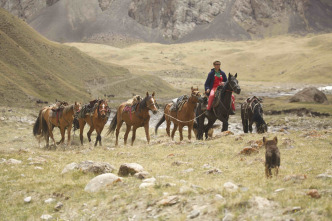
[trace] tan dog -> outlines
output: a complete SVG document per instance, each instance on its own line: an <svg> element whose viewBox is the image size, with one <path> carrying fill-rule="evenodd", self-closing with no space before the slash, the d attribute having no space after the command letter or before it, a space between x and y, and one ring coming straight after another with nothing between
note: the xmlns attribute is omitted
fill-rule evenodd
<svg viewBox="0 0 332 221"><path fill-rule="evenodd" d="M278 140L275 136L273 140L267 140L264 136L263 139L263 143L265 147L266 151L265 158L265 173L267 178L271 178L272 176L271 168L275 168L275 175L278 176L278 170L280 166L280 154L279 150L277 146Z"/></svg>

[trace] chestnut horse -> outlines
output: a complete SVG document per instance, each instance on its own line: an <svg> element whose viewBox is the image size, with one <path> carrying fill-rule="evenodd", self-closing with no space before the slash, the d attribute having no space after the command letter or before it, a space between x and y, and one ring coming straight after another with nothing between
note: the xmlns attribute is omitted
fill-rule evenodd
<svg viewBox="0 0 332 221"><path fill-rule="evenodd" d="M133 144L136 137L136 130L140 127L144 127L146 135L147 140L148 144L150 142L149 127L149 122L150 118L149 109L155 114L157 113L157 109L155 100L154 95L155 95L154 91L151 97L147 91L145 98L136 106L134 114L129 111L124 111L125 106L126 108L127 103L123 103L119 106L115 115L109 127L107 135L111 133L113 135L116 128L116 141L115 146L119 145L118 144L118 138L121 127L124 121L126 125L126 131L124 137L124 143L126 146L128 135L133 126L131 146Z"/></svg>
<svg viewBox="0 0 332 221"><path fill-rule="evenodd" d="M157 135L157 130L160 125L166 120L166 131L168 136L170 136L170 126L172 121L174 125L171 135L173 141L174 135L178 127L179 129L180 137L180 141L184 140L183 139L183 128L184 126L188 126L188 139L191 140L191 132L193 129L193 127L195 119L195 110L198 102L201 95L197 88L195 88L191 87L191 95L188 100L184 103L181 109L182 110L172 111L171 108L173 104L174 103L170 103L166 105L164 110L164 114L157 124L155 128L155 132Z"/></svg>
<svg viewBox="0 0 332 221"><path fill-rule="evenodd" d="M49 145L49 136L53 141L54 145L63 143L65 138L65 131L67 128L68 138L67 145L70 145L70 137L72 125L75 113L79 111L81 107L80 103L75 102L74 104L66 106L57 113L52 111L52 106L45 107L40 111L35 123L33 127L33 132L34 136L39 136L39 142L41 136L44 136L46 143L46 147L50 146ZM61 139L57 144L54 139L53 132L53 127L60 127Z"/></svg>
<svg viewBox="0 0 332 221"><path fill-rule="evenodd" d="M89 113L85 114L82 118L78 118L79 125L80 131L80 137L81 145L83 145L83 135L84 127L86 123L90 126L90 128L87 134L87 136L90 143L91 141L91 135L94 130L96 130L97 135L96 140L94 146L96 146L99 140L99 145L101 146L102 145L101 140L101 133L104 127L108 120L110 113L110 109L108 106L107 101L102 100L98 100L95 104L95 105L91 114Z"/></svg>

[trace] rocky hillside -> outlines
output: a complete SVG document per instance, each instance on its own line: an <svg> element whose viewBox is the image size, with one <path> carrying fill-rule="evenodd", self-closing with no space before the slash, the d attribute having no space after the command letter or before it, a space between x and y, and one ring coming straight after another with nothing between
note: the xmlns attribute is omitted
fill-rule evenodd
<svg viewBox="0 0 332 221"><path fill-rule="evenodd" d="M328 32L332 32L332 2L328 0L297 0L293 1L283 0L270 1L256 0L135 0L49 0L45 1L39 0L0 0L0 6L14 14L27 20L31 26L48 38L57 41L84 41L106 43L117 41L142 41L166 43L171 42L186 42L196 40L216 38L221 39L235 40L259 38L290 33L301 34Z"/></svg>

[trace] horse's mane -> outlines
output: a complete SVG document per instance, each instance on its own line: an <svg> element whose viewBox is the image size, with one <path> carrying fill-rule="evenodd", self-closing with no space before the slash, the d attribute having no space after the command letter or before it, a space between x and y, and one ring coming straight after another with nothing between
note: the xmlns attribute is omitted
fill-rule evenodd
<svg viewBox="0 0 332 221"><path fill-rule="evenodd" d="M65 114L71 110L73 109L74 105L74 104L66 106L65 106L63 110L64 115Z"/></svg>
<svg viewBox="0 0 332 221"><path fill-rule="evenodd" d="M151 96L148 96L144 98L139 104L139 111L143 110L143 109L147 108L147 103L146 105L147 100L151 98Z"/></svg>

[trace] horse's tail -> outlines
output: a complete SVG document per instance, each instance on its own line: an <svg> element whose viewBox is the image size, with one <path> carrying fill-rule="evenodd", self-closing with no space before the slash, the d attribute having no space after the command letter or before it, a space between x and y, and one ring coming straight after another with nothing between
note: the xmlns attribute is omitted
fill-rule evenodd
<svg viewBox="0 0 332 221"><path fill-rule="evenodd" d="M41 115L42 109L39 113L39 114L33 126L33 135L36 136L41 134L41 128L42 130L41 125L41 117L42 117Z"/></svg>
<svg viewBox="0 0 332 221"><path fill-rule="evenodd" d="M108 131L106 135L112 134L113 135L117 125L117 111L116 113L110 124L109 129L108 127Z"/></svg>
<svg viewBox="0 0 332 221"><path fill-rule="evenodd" d="M155 134L157 134L158 127L165 121L165 114L163 114L162 118L161 118L155 127Z"/></svg>
<svg viewBox="0 0 332 221"><path fill-rule="evenodd" d="M49 131L48 125L46 121L42 116L41 114L40 118L41 116L41 127L42 131L41 131L43 136L48 135Z"/></svg>
<svg viewBox="0 0 332 221"><path fill-rule="evenodd" d="M77 117L74 117L73 124L73 129L74 131L78 129L79 129L79 121Z"/></svg>

